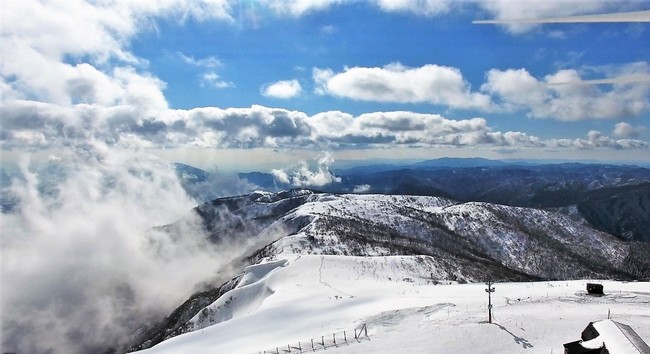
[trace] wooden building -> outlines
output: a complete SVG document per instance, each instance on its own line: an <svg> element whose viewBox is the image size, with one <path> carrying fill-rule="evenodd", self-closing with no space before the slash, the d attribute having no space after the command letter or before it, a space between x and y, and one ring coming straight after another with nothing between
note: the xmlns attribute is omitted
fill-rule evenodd
<svg viewBox="0 0 650 354"><path fill-rule="evenodd" d="M580 340L564 344L564 354L650 354L650 348L638 335L630 326L609 319L590 323L583 331Z"/></svg>
<svg viewBox="0 0 650 354"><path fill-rule="evenodd" d="M603 286L602 284L594 283L587 283L586 288L588 294L593 294L602 295L604 294L603 290Z"/></svg>

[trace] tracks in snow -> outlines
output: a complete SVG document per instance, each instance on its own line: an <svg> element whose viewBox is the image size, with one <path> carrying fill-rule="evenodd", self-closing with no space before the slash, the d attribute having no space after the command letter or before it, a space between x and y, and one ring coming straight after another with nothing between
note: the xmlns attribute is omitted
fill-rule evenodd
<svg viewBox="0 0 650 354"><path fill-rule="evenodd" d="M354 296L345 292L335 288L328 283L323 281L322 278L322 271L324 264L324 256L321 255L321 261L319 269L319 282L323 285L329 288L346 296L350 297L354 297Z"/></svg>

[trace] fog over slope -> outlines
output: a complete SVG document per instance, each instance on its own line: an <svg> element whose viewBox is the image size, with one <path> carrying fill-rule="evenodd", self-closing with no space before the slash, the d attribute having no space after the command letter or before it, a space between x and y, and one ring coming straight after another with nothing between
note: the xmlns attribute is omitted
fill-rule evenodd
<svg viewBox="0 0 650 354"><path fill-rule="evenodd" d="M199 219L188 213L197 202L187 195L170 164L150 156L119 150L96 143L73 151L77 159L51 162L64 172L52 182L53 176L47 174L52 168L40 169L38 174L30 169L28 160L21 165L23 179L16 178L6 192L10 194L16 203L12 211L0 214L2 258L2 351L24 353L86 353L103 351L117 343L124 343L140 324L160 318L193 292L197 283L213 277L217 268L224 263L228 248L217 249L207 239ZM176 220L185 215L178 227L180 232L174 238L152 227Z"/></svg>

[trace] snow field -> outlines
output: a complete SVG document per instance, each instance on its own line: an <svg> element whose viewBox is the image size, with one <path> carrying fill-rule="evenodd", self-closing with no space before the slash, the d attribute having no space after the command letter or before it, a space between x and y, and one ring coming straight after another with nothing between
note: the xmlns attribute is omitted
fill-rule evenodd
<svg viewBox="0 0 650 354"><path fill-rule="evenodd" d="M435 259L417 256L361 257L303 255L248 267L238 286L211 305L229 313L213 325L168 340L146 351L150 353L255 353L265 349L281 347L309 338L314 338L367 324L370 341L327 348L328 353L428 353L432 352L503 353L563 353L562 344L579 339L581 332L589 322L607 318L608 309L613 319L632 326L643 339L650 339L650 283L603 281L606 295L601 297L585 296L585 281L570 281L496 284L493 299L495 324L487 324L487 297L484 284L462 284L450 283L434 285L430 275L437 276Z"/></svg>

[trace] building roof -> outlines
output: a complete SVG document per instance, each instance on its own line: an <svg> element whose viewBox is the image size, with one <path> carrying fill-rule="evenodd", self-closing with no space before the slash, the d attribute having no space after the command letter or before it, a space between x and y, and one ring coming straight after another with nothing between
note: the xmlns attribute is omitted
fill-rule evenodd
<svg viewBox="0 0 650 354"><path fill-rule="evenodd" d="M631 354L635 353L646 354L650 354L650 348L638 335L630 326L609 319L591 323L599 335L595 338L581 343L584 348L595 349L605 347L610 354Z"/></svg>

